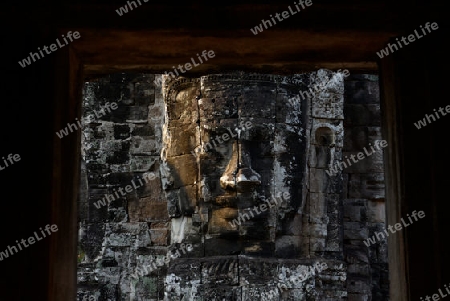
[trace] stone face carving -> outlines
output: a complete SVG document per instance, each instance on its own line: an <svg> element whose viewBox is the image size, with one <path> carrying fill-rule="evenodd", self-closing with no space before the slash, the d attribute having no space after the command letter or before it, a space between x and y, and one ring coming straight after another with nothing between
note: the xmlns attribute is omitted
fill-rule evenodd
<svg viewBox="0 0 450 301"><path fill-rule="evenodd" d="M292 77L270 75L234 74L204 76L198 79L182 79L170 80L165 83L165 98L167 109L164 135L163 158L166 167L170 170L168 177L174 179L166 191L170 203L169 210L174 218L186 217L199 220L201 230L198 234L211 244L216 240L230 240L230 245L209 255L252 254L272 254L276 251L288 257L297 256L300 250L283 252L275 247L277 237L290 234L287 226L296 216L296 212L304 203L303 197L306 156L306 128L305 103L289 102L304 85L294 81Z"/></svg>
<svg viewBox="0 0 450 301"><path fill-rule="evenodd" d="M335 258L342 258L341 227L338 213L340 201L341 178L328 179L324 171L340 154L342 148L343 78L328 71L322 70L316 73L291 76L234 73L203 76L196 79L166 79L163 92L166 109L162 158L167 185L165 190L172 219L172 244L190 242L199 251L190 253L190 258L182 258L169 267L166 291L167 301L184 294L188 300L195 300L200 296L209 300L240 300L260 300L280 293L296 300L318 300L323 297L339 300L347 295L343 287L346 279L345 264ZM286 278L286 267L293 271L307 270L314 264L324 263L327 259L330 268L293 285L289 280L296 279L295 273ZM326 78L326 83L304 100L299 97L299 93L318 83L323 83ZM200 283L189 281L195 277L192 272L208 276ZM192 271L185 271L186 266L194 267ZM198 261L192 261L192 257L198 257Z"/></svg>

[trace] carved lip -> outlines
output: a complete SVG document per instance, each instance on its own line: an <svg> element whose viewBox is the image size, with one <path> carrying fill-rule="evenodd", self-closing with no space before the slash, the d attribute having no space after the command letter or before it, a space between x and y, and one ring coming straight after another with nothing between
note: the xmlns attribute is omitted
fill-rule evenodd
<svg viewBox="0 0 450 301"><path fill-rule="evenodd" d="M221 195L214 198L213 204L223 207L227 207L236 208L238 207L238 199L234 194L233 196L229 195Z"/></svg>

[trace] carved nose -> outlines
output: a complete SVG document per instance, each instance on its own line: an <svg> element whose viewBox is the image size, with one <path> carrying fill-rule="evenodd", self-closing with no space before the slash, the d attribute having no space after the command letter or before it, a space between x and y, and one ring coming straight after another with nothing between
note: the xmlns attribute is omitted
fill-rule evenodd
<svg viewBox="0 0 450 301"><path fill-rule="evenodd" d="M223 189L229 189L236 190L242 192L250 191L256 187L256 186L261 184L261 176L255 171L251 167L251 161L250 155L247 148L244 143L240 143L236 140L233 145L233 149L232 156L230 160L224 173L220 179L220 184Z"/></svg>

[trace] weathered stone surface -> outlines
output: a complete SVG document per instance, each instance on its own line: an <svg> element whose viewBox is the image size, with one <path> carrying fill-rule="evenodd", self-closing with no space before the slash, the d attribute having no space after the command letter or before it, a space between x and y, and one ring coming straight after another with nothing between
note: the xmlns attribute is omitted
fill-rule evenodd
<svg viewBox="0 0 450 301"><path fill-rule="evenodd" d="M170 188L179 188L187 185L194 184L197 180L198 170L196 162L195 157L190 154L181 156L167 158L167 162L170 167L172 173L173 179L173 186Z"/></svg>
<svg viewBox="0 0 450 301"><path fill-rule="evenodd" d="M144 172L149 171L151 167L153 167L155 162L158 158L147 156L132 156L130 159L130 171L135 172Z"/></svg>
<svg viewBox="0 0 450 301"><path fill-rule="evenodd" d="M368 248L362 241L384 227L384 192L382 155L376 154L331 176L325 172L330 166L381 138L377 79L372 77L355 77L344 81L343 75L325 69L307 74L288 76L235 73L173 79L169 76L138 74L115 74L86 85L84 115L91 115L106 102L118 101L118 109L87 124L83 133L82 152L86 165L83 175L86 181L80 197L79 297L92 293L101 300L293 300L388 300L387 246L384 240ZM149 174L155 175L146 182L99 208L92 205L106 195L131 185L131 181ZM294 281L317 262L329 264L325 270L313 273L302 281ZM156 267L169 254L176 255L166 264ZM188 243L193 248L184 253L180 249ZM155 267L147 271L143 268L152 263Z"/></svg>
<svg viewBox="0 0 450 301"><path fill-rule="evenodd" d="M363 240L368 238L368 233L369 233L368 229L358 222L346 222L344 225L344 239L359 240Z"/></svg>
<svg viewBox="0 0 450 301"><path fill-rule="evenodd" d="M363 199L344 199L343 203L344 205L344 222L367 222L367 200Z"/></svg>
<svg viewBox="0 0 450 301"><path fill-rule="evenodd" d="M284 258L290 258L301 255L300 254L300 250L301 238L300 236L286 236L288 235L280 237L275 241L275 254L277 257Z"/></svg>
<svg viewBox="0 0 450 301"><path fill-rule="evenodd" d="M105 234L105 226L102 224L93 224L85 226L81 230L80 236L79 238L80 242L79 247L82 251L81 257L80 255L78 260L90 262L94 260L100 253Z"/></svg>
<svg viewBox="0 0 450 301"><path fill-rule="evenodd" d="M349 191L348 193L350 198L363 198L367 199L372 200L384 201L385 196L384 173L367 173L365 174L350 174L349 179Z"/></svg>
<svg viewBox="0 0 450 301"><path fill-rule="evenodd" d="M325 199L325 195L326 194L322 193L311 192L310 194L309 221L312 223L326 223L327 209L327 205Z"/></svg>
<svg viewBox="0 0 450 301"><path fill-rule="evenodd" d="M379 91L378 76L374 75L367 75L363 77L358 75L351 75L345 82L345 100L346 104L379 104Z"/></svg>
<svg viewBox="0 0 450 301"><path fill-rule="evenodd" d="M130 221L139 221L154 222L167 221L169 220L167 210L167 202L158 200L153 200L150 198L143 198L134 202L130 202L128 207L130 216Z"/></svg>
<svg viewBox="0 0 450 301"><path fill-rule="evenodd" d="M376 140L382 140L381 128L377 126L351 126L353 127L346 128L344 138L345 144L344 151L353 151L357 150L362 151L365 146L370 151L369 143L373 145Z"/></svg>
<svg viewBox="0 0 450 301"><path fill-rule="evenodd" d="M348 294L348 301L370 301L371 299L371 294L356 294L350 293L352 294Z"/></svg>
<svg viewBox="0 0 450 301"><path fill-rule="evenodd" d="M348 285L349 293L349 300L389 300L389 285L380 285L389 283L387 274L383 273L388 270L386 264L378 262L387 260L386 238L376 242L368 248L361 239L367 234L369 238L375 233L384 229L385 214L384 209L384 185L382 152L380 151L350 166L344 171L347 176L348 189L345 198L352 198L344 200L344 229L346 261L355 263L349 265ZM344 121L345 133L344 150L343 157L360 152L365 148L372 153L370 147L377 140L382 140L380 124L379 89L376 76L363 75L352 75L345 83L345 94L346 102L344 106L344 113L346 117Z"/></svg>
<svg viewBox="0 0 450 301"><path fill-rule="evenodd" d="M131 154L136 155L157 155L159 150L156 142L154 139L140 136L132 136L130 142L130 150Z"/></svg>
<svg viewBox="0 0 450 301"><path fill-rule="evenodd" d="M344 89L343 74L341 73L333 73L327 70L322 69L315 73L311 74L310 92L313 91L318 91L313 93L312 102L313 105L312 110L312 116L316 118L344 119L343 110L344 99L343 94Z"/></svg>
<svg viewBox="0 0 450 301"><path fill-rule="evenodd" d="M381 201L382 202L374 201L368 201L368 221L371 223L384 223L386 219L385 207L385 203Z"/></svg>
<svg viewBox="0 0 450 301"><path fill-rule="evenodd" d="M380 126L381 124L380 108L379 104L349 104L345 105L344 114L354 116L351 121L347 121L349 125L356 126L365 125L376 126Z"/></svg>
<svg viewBox="0 0 450 301"><path fill-rule="evenodd" d="M356 279L349 280L347 284L347 289L349 293L357 293L370 294L371 292L371 287L368 280L370 279L358 279L354 278Z"/></svg>

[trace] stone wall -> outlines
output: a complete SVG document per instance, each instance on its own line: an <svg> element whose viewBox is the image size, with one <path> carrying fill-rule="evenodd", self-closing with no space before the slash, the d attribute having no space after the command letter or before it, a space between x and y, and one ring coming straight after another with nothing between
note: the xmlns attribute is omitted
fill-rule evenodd
<svg viewBox="0 0 450 301"><path fill-rule="evenodd" d="M350 152L358 151L369 142L379 138L379 104L376 78L368 76L352 76L344 82L343 74L320 70L316 72L291 77L236 74L189 79L165 80L163 86L155 85L153 81L160 82L161 75L137 74L116 74L87 82L84 89L82 149L83 159L79 204L79 245L78 298L93 296L99 300L275 300L348 300L382 300L388 292L386 247L382 244L367 248L361 241L384 225L382 165L379 157L370 158L330 177L325 170ZM229 169L230 161L248 162L250 172L259 171L262 185L247 192L242 188L235 194L220 196L220 187L208 184L208 177L218 183L221 175ZM196 156L194 150L218 134L219 130L211 132L208 124L242 126L247 120L252 123L251 131L241 131L244 142L235 144L242 151L235 159L232 143L224 143ZM230 228L229 221L248 210L249 203L259 204L265 199L274 198L281 193L285 197L282 204L234 229ZM100 111L108 103L117 102L117 107L101 116ZM326 264L327 269L311 272L318 264ZM224 117L235 107L237 111L234 117ZM299 96L299 91L310 91L305 97ZM235 104L227 104L228 99L237 99ZM226 109L219 113L216 108L220 106Z"/></svg>
<svg viewBox="0 0 450 301"><path fill-rule="evenodd" d="M162 198L162 189L159 172L162 123L164 114L160 89L155 89L153 82L156 76L145 74L115 74L85 83L83 103L83 121L85 125L82 135L82 183L79 206L79 269L78 274L79 300L86 296L94 296L99 300L162 300L164 291L158 289L164 278L160 277L149 278L145 283L135 283L130 275L136 267L146 261L164 257L168 252L170 240L170 221L165 198ZM103 115L101 110L108 103L117 102L117 108ZM102 200L108 204L103 205L96 202ZM105 194L111 197L105 200ZM122 193L118 189L123 188Z"/></svg>
<svg viewBox="0 0 450 301"><path fill-rule="evenodd" d="M376 300L381 301L389 300L389 290L387 244L385 239L368 247L362 242L376 232L385 230L385 199L384 172L382 152L378 152L346 168L343 173L344 181L344 241L345 260L348 264L347 285L349 300L358 301ZM375 140L381 140L381 119L378 76L372 75L351 75L345 82L344 129L345 135L343 155L348 157L361 151L365 148L370 151L370 146L375 144Z"/></svg>

